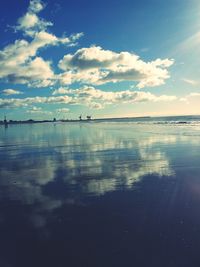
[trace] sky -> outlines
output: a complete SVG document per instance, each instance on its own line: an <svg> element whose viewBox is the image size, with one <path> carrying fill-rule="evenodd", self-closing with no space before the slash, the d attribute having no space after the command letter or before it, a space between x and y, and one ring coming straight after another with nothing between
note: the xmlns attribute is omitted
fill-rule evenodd
<svg viewBox="0 0 200 267"><path fill-rule="evenodd" d="M196 0L122 0L104 0L100 1L84 0L44 0L19 0L5 0L1 5L0 17L0 121L6 115L8 119L51 119L55 117L59 119L76 119L81 115L85 117L89 115L95 118L138 116L193 115L200 114L200 18L200 3Z"/></svg>

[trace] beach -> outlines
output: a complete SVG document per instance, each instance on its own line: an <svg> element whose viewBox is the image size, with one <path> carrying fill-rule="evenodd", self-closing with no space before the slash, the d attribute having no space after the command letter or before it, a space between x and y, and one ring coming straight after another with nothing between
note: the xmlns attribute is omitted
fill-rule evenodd
<svg viewBox="0 0 200 267"><path fill-rule="evenodd" d="M200 129L199 118L190 117L180 118L110 121L79 123L52 123L0 126L0 266L5 267L67 267L94 267L139 266L170 267L199 266L200 262L199 250L200 240Z"/></svg>

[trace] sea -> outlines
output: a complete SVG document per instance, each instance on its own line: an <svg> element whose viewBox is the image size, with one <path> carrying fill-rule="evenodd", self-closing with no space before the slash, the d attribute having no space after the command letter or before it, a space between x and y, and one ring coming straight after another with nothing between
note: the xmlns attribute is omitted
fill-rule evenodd
<svg viewBox="0 0 200 267"><path fill-rule="evenodd" d="M77 122L62 122L0 125L0 267L200 267L200 116L172 116L170 117L152 117L107 119Z"/></svg>

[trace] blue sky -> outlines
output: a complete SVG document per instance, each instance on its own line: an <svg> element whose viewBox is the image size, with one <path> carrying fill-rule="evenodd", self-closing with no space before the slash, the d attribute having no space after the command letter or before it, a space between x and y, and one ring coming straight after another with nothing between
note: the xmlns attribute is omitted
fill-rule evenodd
<svg viewBox="0 0 200 267"><path fill-rule="evenodd" d="M199 60L200 46L200 3L196 0L189 1L183 0L163 1L159 0L93 1L80 1L48 0L43 2L39 0L25 1L15 1L7 0L1 5L0 42L0 111L2 119L5 113L9 119L25 119L29 118L38 119L57 117L58 118L77 118L80 114L84 116L91 115L95 118L104 117L163 115L200 114L199 102L200 98L200 81L199 76L200 64Z"/></svg>

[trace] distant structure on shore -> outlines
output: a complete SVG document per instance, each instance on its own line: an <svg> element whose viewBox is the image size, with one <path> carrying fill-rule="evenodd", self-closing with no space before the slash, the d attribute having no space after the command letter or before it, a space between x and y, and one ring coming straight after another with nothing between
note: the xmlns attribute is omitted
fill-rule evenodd
<svg viewBox="0 0 200 267"><path fill-rule="evenodd" d="M56 123L57 122L76 122L80 121L83 122L87 122L92 120L91 116L86 116L85 120L84 118L83 120L82 115L81 116L80 114L79 119L58 119L54 118L51 120L35 120L31 119L25 120L7 120L6 116L4 116L4 120L0 120L0 125L9 126L7 125L14 124L30 124L39 123L52 122Z"/></svg>
<svg viewBox="0 0 200 267"><path fill-rule="evenodd" d="M91 116L86 116L86 120L89 121L87 120L91 120ZM81 121L83 121L82 116L81 114L79 117L80 122Z"/></svg>
<svg viewBox="0 0 200 267"><path fill-rule="evenodd" d="M31 119L25 120L7 120L6 116L4 116L4 120L0 120L0 125L4 125L7 129L8 125L17 124L26 124L45 123L54 123L75 122L73 123L79 122L83 123L96 122L113 121L124 121L132 119L147 119L151 118L150 116L134 117L129 117L107 118L101 118L93 119L92 116L88 115L87 115L85 119L82 118L82 115L81 115L76 119L59 119L53 118L50 120L35 120Z"/></svg>
<svg viewBox="0 0 200 267"><path fill-rule="evenodd" d="M5 115L4 117L4 125L7 125L8 123Z"/></svg>
<svg viewBox="0 0 200 267"><path fill-rule="evenodd" d="M35 120L31 119L25 120L7 120L5 115L4 120L2 120L0 121L0 125L2 125L6 126L12 124L23 124L38 123L49 122L53 122L53 120Z"/></svg>
<svg viewBox="0 0 200 267"><path fill-rule="evenodd" d="M8 127L8 123L6 117L7 116L4 116L4 120L3 123L6 129Z"/></svg>

